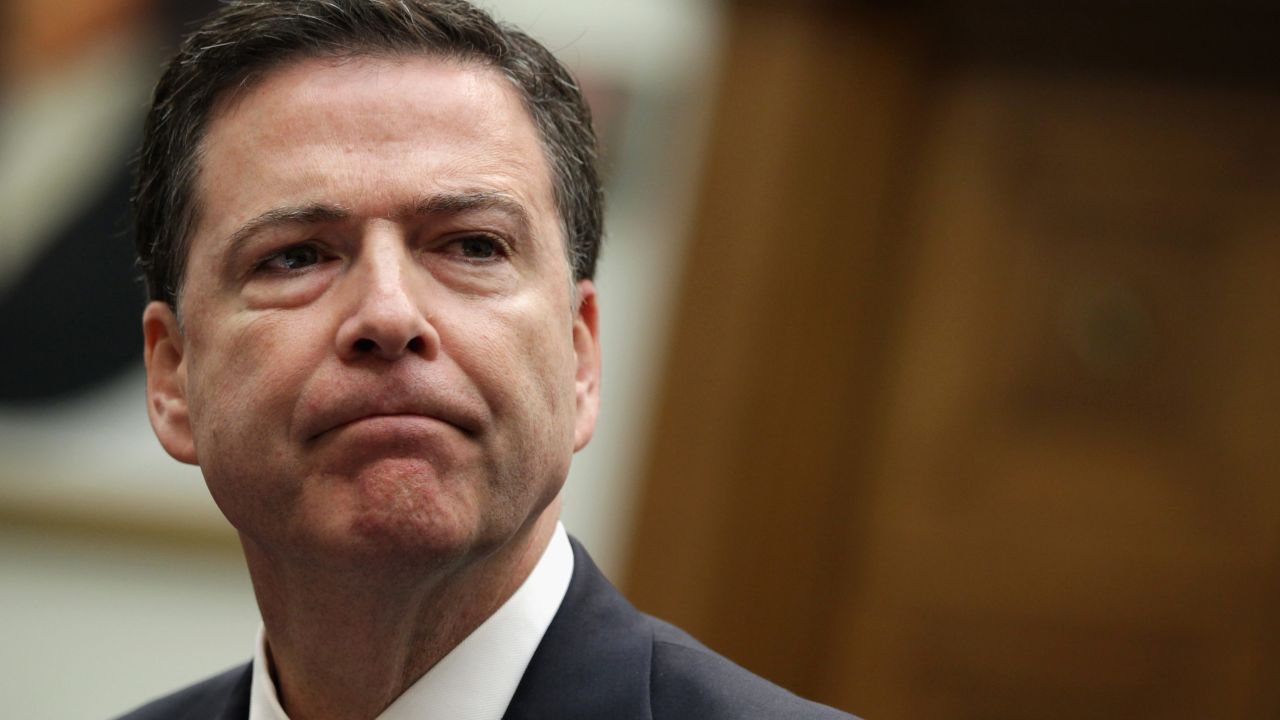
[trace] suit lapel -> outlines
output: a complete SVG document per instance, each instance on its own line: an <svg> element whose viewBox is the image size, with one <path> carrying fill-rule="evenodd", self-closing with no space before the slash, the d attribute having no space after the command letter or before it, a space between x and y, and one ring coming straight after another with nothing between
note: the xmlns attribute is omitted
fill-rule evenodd
<svg viewBox="0 0 1280 720"><path fill-rule="evenodd" d="M577 541L571 539L574 555L574 570L567 593L523 676L503 720L600 720L651 720L649 690L652 647L652 631L645 618L626 601L600 572Z"/></svg>
<svg viewBox="0 0 1280 720"><path fill-rule="evenodd" d="M253 670L253 665L250 661L244 668L231 687L229 692L225 697L225 701L217 713L211 715L217 720L247 720L249 715L250 693Z"/></svg>

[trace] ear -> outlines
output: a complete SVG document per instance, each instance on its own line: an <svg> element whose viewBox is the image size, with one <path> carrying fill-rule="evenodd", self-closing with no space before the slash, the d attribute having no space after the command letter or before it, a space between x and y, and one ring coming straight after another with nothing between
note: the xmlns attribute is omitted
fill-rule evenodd
<svg viewBox="0 0 1280 720"><path fill-rule="evenodd" d="M186 369L183 338L173 310L164 302L152 301L145 309L143 315L144 345L144 357L146 372L147 409L152 427L162 446L175 459L188 464L197 464L193 436L189 420L186 393Z"/></svg>
<svg viewBox="0 0 1280 720"><path fill-rule="evenodd" d="M577 361L576 380L576 416L574 446L575 452L584 448L593 436L598 414L601 367L600 345L598 331L598 308L596 291L591 280L582 280L577 282L577 305L573 322L573 343Z"/></svg>

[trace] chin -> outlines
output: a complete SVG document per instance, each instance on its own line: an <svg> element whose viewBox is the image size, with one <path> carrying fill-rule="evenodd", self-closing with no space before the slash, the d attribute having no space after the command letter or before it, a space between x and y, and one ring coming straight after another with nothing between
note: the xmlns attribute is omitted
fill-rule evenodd
<svg viewBox="0 0 1280 720"><path fill-rule="evenodd" d="M351 550L361 555L412 558L419 561L434 559L444 562L467 554L474 549L478 540L475 523L442 514L425 515L378 512L367 512L352 519L348 538Z"/></svg>
<svg viewBox="0 0 1280 720"><path fill-rule="evenodd" d="M275 554L284 557L307 557L309 564L371 568L379 564L444 565L470 556L485 544L484 501L472 478L449 474L441 476L438 469L418 460L384 461L355 475L314 478L306 491L288 503L289 522L276 526L285 532ZM259 516L253 526L269 534L275 534Z"/></svg>
<svg viewBox="0 0 1280 720"><path fill-rule="evenodd" d="M486 552L487 543L480 518L470 511L470 507L452 507L445 505L407 508L400 506L365 508L347 519L346 528L335 528L340 535L332 539L341 547L333 548L335 555L345 555L361 562L439 566L452 564Z"/></svg>

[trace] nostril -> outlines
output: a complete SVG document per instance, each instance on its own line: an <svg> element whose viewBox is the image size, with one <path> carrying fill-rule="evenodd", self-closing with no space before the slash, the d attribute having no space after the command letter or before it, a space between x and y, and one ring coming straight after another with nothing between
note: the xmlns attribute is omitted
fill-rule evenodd
<svg viewBox="0 0 1280 720"><path fill-rule="evenodd" d="M370 352L376 349L377 345L373 340L366 338L359 338L354 344L355 350L362 353Z"/></svg>
<svg viewBox="0 0 1280 720"><path fill-rule="evenodd" d="M406 349L411 353L416 354L421 354L425 348L425 341L420 335L412 338L409 341L406 345Z"/></svg>

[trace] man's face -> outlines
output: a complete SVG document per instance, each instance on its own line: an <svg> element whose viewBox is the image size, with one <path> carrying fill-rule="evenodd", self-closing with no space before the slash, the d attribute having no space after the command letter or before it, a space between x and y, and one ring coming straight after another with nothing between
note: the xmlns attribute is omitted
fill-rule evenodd
<svg viewBox="0 0 1280 720"><path fill-rule="evenodd" d="M478 65L423 57L367 58L303 60L270 72L246 93L219 107L206 134L196 192L200 209L180 301L181 327L165 305L154 302L146 311L149 410L160 441L179 460L199 463L216 502L239 532L266 551L329 559L391 553L410 560L494 547L539 516L560 491L571 457L593 434L598 398L598 351L594 289L588 280L573 285L543 147L517 93L497 71Z"/></svg>

